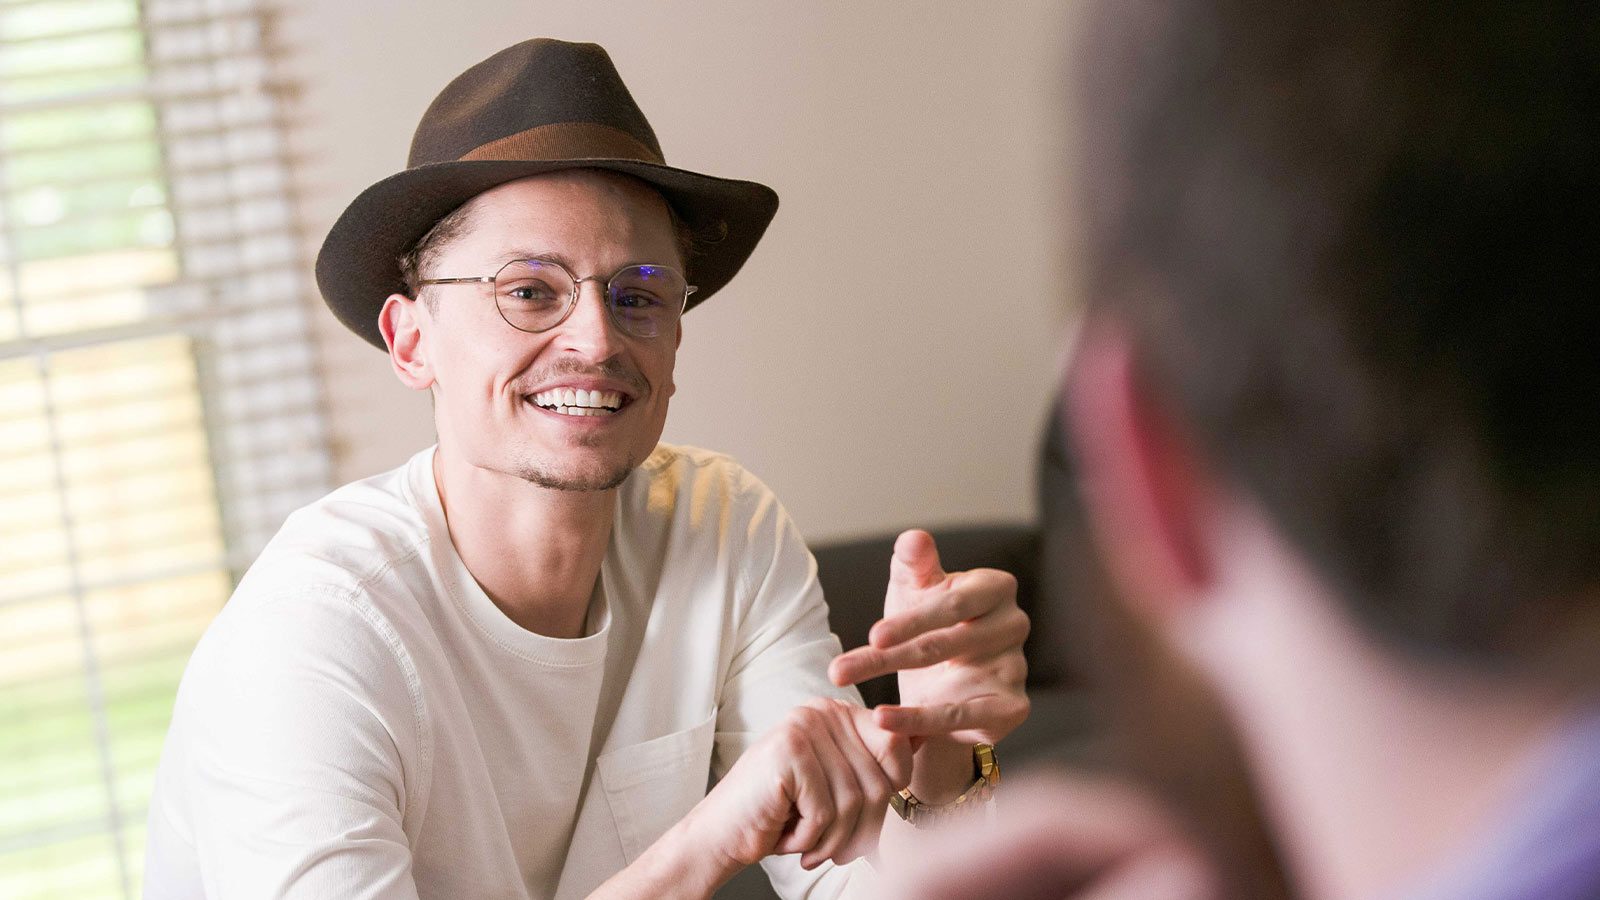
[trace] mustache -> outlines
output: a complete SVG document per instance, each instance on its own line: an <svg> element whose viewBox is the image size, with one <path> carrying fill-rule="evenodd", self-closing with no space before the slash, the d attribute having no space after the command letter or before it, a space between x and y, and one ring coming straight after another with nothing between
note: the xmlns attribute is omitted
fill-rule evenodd
<svg viewBox="0 0 1600 900"><path fill-rule="evenodd" d="M643 376L630 366L618 361L609 361L596 365L587 365L575 360L559 360L528 374L517 389L522 393L529 393L537 387L561 376L602 378L619 382L627 386L635 396L644 396L650 389Z"/></svg>

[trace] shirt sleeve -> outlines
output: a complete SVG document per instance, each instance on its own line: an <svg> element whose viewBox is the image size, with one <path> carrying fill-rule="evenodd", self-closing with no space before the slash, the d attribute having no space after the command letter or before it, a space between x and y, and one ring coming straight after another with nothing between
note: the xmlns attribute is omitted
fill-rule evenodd
<svg viewBox="0 0 1600 900"><path fill-rule="evenodd" d="M743 553L744 586L737 642L719 703L712 773L720 779L752 743L778 723L794 707L814 697L832 697L861 706L861 696L854 686L835 687L826 675L830 661L842 651L839 639L830 631L828 611L817 576L816 562L786 511L767 487L746 473L741 505L749 511ZM788 900L872 896L873 871L864 859L843 867L827 864L808 872L799 865L799 854L769 857L761 863L776 893Z"/></svg>
<svg viewBox="0 0 1600 900"><path fill-rule="evenodd" d="M193 846L193 860L208 898L359 898L363 900L414 900L418 894L412 878L405 810L417 807L424 775L416 770L424 741L418 681L388 626L358 598L314 593L245 603L224 611L225 624L199 646L186 674L174 716L176 765L170 767L172 784L158 786L156 814L176 816L171 831ZM146 886L160 882L160 871L148 874Z"/></svg>

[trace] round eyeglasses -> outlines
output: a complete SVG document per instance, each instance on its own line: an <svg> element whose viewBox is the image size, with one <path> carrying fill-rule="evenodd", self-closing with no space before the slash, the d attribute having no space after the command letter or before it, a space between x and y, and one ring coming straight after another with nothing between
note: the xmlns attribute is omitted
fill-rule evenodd
<svg viewBox="0 0 1600 900"><path fill-rule="evenodd" d="M527 259L509 261L493 276L423 279L418 281L418 286L467 283L492 283L495 302L501 316L512 328L537 334L559 326L575 307L582 281L603 282L597 275L577 279L562 265L551 260ZM603 281L605 302L612 321L620 330L635 337L652 338L671 332L685 309L688 296L696 291L676 269L659 265L645 264L624 266Z"/></svg>

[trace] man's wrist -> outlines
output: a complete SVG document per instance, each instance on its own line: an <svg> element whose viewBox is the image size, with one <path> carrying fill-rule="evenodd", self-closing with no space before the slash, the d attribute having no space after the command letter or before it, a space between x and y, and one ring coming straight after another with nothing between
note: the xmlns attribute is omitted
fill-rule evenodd
<svg viewBox="0 0 1600 900"><path fill-rule="evenodd" d="M708 898L744 867L697 831L694 811L690 812L641 854L622 874L629 876L628 888L639 888L638 896L669 898Z"/></svg>
<svg viewBox="0 0 1600 900"><path fill-rule="evenodd" d="M996 787L1000 783L1001 773L994 746L987 743L978 743L972 747L973 769L973 781L960 795L949 802L934 804L926 802L908 790L903 790L891 798L891 808L904 820L914 825L921 825L942 819L961 817L990 800Z"/></svg>
<svg viewBox="0 0 1600 900"><path fill-rule="evenodd" d="M908 789L924 803L937 806L953 801L969 788L973 781L973 749L970 743L959 742L947 737L927 737L915 753L912 778Z"/></svg>

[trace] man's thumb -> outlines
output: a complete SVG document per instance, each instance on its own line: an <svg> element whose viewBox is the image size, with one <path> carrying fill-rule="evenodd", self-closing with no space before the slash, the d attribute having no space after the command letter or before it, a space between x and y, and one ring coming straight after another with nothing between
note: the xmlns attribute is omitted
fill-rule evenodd
<svg viewBox="0 0 1600 900"><path fill-rule="evenodd" d="M941 583L945 576L941 566L935 541L928 532L918 529L911 529L900 534L895 544L891 567L891 584L915 589L930 587Z"/></svg>

